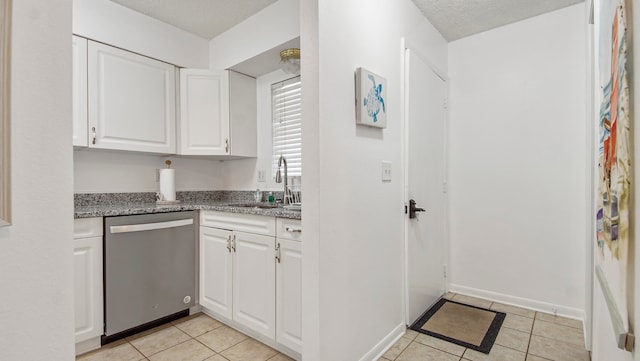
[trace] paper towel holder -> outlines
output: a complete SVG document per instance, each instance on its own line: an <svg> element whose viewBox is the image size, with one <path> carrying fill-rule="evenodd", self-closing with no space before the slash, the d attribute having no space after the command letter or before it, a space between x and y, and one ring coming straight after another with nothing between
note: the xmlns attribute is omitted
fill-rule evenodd
<svg viewBox="0 0 640 361"><path fill-rule="evenodd" d="M175 199L175 189L173 183L173 178L171 181L172 184L170 193L172 193L174 199L170 200L165 199L166 195L163 191L162 186L162 178L161 173L165 170L159 169L158 173L160 184L160 192L156 192L156 205L173 205L181 202ZM172 169L170 167L172 163L170 159L165 161L166 166L166 170L168 173L170 168L172 173L176 171Z"/></svg>

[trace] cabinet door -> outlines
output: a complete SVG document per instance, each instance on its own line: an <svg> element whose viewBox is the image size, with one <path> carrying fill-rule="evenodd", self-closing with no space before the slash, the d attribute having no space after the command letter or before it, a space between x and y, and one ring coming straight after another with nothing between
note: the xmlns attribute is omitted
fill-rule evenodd
<svg viewBox="0 0 640 361"><path fill-rule="evenodd" d="M73 128L73 146L88 146L88 137L87 126L88 122L87 113L87 39L75 36L72 36L72 90L73 112L72 116Z"/></svg>
<svg viewBox="0 0 640 361"><path fill-rule="evenodd" d="M200 259L200 274L199 281L200 305L228 319L232 319L232 255L229 240L231 235L230 231L206 227L200 227L200 235L199 239L200 245L199 255Z"/></svg>
<svg viewBox="0 0 640 361"><path fill-rule="evenodd" d="M74 268L75 281L74 285L75 309L75 343L81 342L103 334L103 276L102 237L92 237L88 238L74 239Z"/></svg>
<svg viewBox="0 0 640 361"><path fill-rule="evenodd" d="M235 249L233 267L233 320L272 339L275 339L275 241L274 237L238 232L234 232L235 240Z"/></svg>
<svg viewBox="0 0 640 361"><path fill-rule="evenodd" d="M162 153L176 153L175 130L175 66L102 44L88 41L88 86L89 146L97 148Z"/></svg>
<svg viewBox="0 0 640 361"><path fill-rule="evenodd" d="M180 69L180 135L179 154L190 155L229 155L229 94L228 90L229 80L227 71L217 71L186 69Z"/></svg>
<svg viewBox="0 0 640 361"><path fill-rule="evenodd" d="M301 242L282 239L278 238L276 242L279 247L280 259L277 264L276 273L276 303L277 307L276 312L277 316L276 327L276 341L281 344L297 352L302 352L301 309L301 284L302 262Z"/></svg>

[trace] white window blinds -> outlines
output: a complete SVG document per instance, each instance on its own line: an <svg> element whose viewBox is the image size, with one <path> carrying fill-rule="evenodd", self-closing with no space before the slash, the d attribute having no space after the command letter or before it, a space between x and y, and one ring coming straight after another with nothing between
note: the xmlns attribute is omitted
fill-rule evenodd
<svg viewBox="0 0 640 361"><path fill-rule="evenodd" d="M301 85L300 76L284 81L272 84L271 91L272 96L273 152L273 174L275 175L277 168L278 160L281 155L286 159L288 167L288 176L301 176L301 95Z"/></svg>

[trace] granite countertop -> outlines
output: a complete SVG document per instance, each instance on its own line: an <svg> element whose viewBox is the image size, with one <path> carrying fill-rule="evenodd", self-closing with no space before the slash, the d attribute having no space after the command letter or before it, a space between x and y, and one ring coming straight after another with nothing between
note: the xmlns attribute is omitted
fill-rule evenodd
<svg viewBox="0 0 640 361"><path fill-rule="evenodd" d="M75 203L74 218L81 218L145 214L197 210L211 210L224 212L249 214L294 219L301 219L301 211L289 210L285 209L280 205L271 205L266 202L257 202L246 199L252 196L252 192L214 192L178 192L176 198L182 201L178 204L168 205L157 205L153 200L156 194L150 193L117 193L75 194Z"/></svg>

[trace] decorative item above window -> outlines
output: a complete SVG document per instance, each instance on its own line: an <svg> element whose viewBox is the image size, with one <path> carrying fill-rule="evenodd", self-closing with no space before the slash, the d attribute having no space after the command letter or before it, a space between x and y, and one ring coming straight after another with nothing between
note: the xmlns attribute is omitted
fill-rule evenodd
<svg viewBox="0 0 640 361"><path fill-rule="evenodd" d="M283 71L290 74L299 75L300 73L300 49L296 48L290 48L280 52L281 62L281 66Z"/></svg>
<svg viewBox="0 0 640 361"><path fill-rule="evenodd" d="M386 79L363 68L357 68L355 76L356 100L356 123L373 127L386 128L387 113L386 104L387 100L386 93Z"/></svg>

